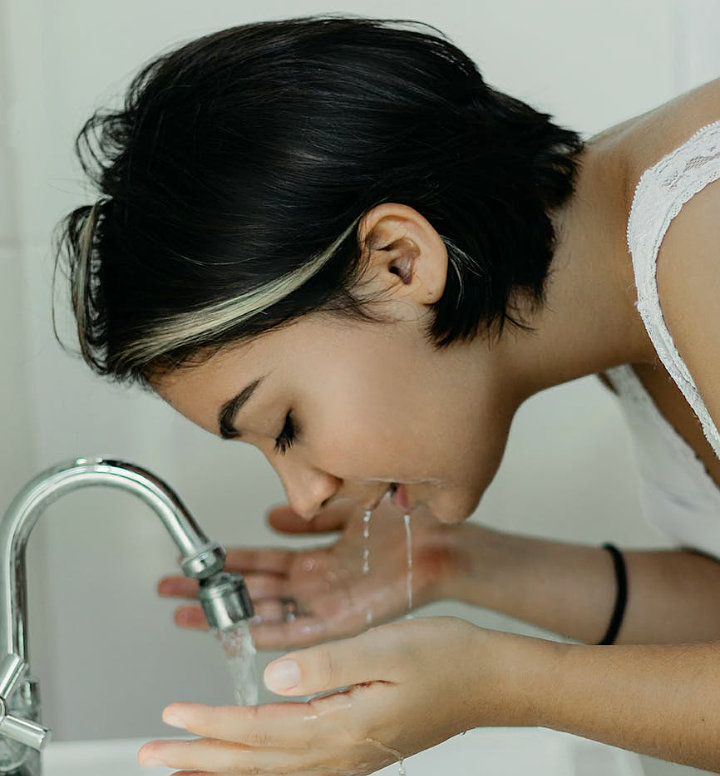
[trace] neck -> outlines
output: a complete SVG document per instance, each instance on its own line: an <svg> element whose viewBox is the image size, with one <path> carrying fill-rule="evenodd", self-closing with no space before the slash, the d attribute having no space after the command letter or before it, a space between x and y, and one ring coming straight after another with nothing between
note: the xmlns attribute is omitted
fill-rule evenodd
<svg viewBox="0 0 720 776"><path fill-rule="evenodd" d="M556 247L546 287L546 302L539 311L521 312L522 321L533 327L535 332L524 332L511 325L506 328L501 338L502 373L512 381L505 387L515 395L518 405L531 395L550 387L624 363L642 362L655 363L656 354L635 305L636 289L631 259L626 242L626 227L632 193L627 191L624 157L612 143L602 138L589 142L581 157L575 193L563 207L552 215L556 233Z"/></svg>

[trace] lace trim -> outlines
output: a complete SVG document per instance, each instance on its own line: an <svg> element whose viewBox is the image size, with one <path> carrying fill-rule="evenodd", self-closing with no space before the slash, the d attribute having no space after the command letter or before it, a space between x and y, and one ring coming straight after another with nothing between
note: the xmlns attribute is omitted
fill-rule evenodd
<svg viewBox="0 0 720 776"><path fill-rule="evenodd" d="M701 128L680 146L644 172L637 184L627 225L627 238L636 278L637 294L636 306L660 359L694 411L700 422L705 436L720 459L720 435L689 372L674 343L663 318L656 282L657 257L659 249L670 223L689 199L709 184L720 178L720 119Z"/></svg>
<svg viewBox="0 0 720 776"><path fill-rule="evenodd" d="M682 461L697 472L711 496L720 503L720 488L711 476L704 463L693 449L661 412L630 364L624 364L604 370L606 375L618 392L616 398L635 407L654 423L652 424L662 429L669 444L669 448L673 457Z"/></svg>

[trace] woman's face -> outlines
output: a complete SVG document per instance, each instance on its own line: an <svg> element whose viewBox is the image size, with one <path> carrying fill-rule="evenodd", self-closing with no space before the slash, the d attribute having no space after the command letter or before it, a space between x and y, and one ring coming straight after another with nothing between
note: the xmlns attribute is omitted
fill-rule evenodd
<svg viewBox="0 0 720 776"><path fill-rule="evenodd" d="M383 496L392 482L401 485L395 500L408 500L411 510L422 505L443 522L461 522L472 513L499 466L516 403L502 380L502 348L491 349L481 338L438 351L423 334L430 314L428 304L444 289L444 271L434 273L427 257L423 260L415 238L412 263L398 270L397 259L411 243L396 246L377 263L373 282L393 291L382 313L392 316L389 322L348 321L326 314L311 314L249 342L215 354L204 363L173 372L152 383L158 394L188 419L215 435L222 436L219 418L223 407L240 393L245 398L229 422L238 440L257 446L278 473L292 509L308 520L331 500L347 498L368 509Z"/></svg>

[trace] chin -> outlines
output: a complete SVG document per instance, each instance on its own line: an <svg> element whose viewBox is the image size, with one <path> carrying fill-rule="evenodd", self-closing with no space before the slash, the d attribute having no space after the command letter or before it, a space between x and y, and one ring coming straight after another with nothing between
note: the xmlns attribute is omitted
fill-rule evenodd
<svg viewBox="0 0 720 776"><path fill-rule="evenodd" d="M466 495L464 499L457 494L446 493L439 496L438 498L430 500L426 505L429 512L440 522L446 524L457 524L465 521L472 516L480 501L480 497L474 498Z"/></svg>

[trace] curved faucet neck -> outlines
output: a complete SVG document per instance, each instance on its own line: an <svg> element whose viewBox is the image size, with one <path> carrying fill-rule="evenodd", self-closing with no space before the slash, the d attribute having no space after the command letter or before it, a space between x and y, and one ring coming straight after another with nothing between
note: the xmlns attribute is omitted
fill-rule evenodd
<svg viewBox="0 0 720 776"><path fill-rule="evenodd" d="M96 457L73 459L48 468L30 481L11 503L0 523L0 656L12 653L28 663L26 631L27 627L27 591L25 561L25 550L29 536L38 518L50 504L64 494L82 487L101 485L118 488L133 493L150 506L163 523L182 555L181 568L187 576L202 579L222 570L226 554L221 546L207 538L177 495L168 485L147 470L127 462Z"/></svg>

